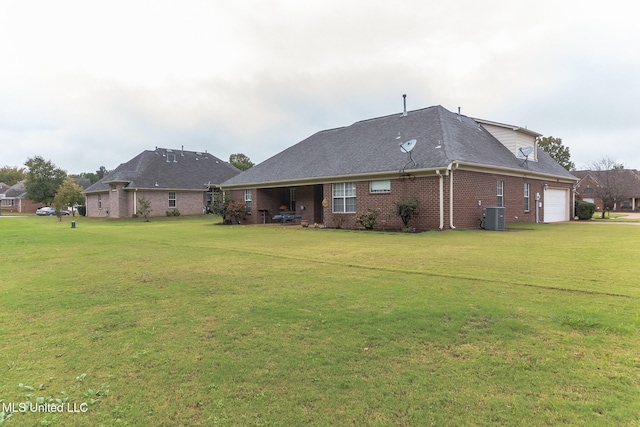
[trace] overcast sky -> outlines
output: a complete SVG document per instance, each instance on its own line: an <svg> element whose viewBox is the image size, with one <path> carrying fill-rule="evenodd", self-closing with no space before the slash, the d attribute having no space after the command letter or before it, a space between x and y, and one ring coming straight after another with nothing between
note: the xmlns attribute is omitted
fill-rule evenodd
<svg viewBox="0 0 640 427"><path fill-rule="evenodd" d="M629 167L640 169L640 33L634 1L434 1L430 0L216 1L134 1L0 0L0 166L23 166L27 158L40 155L70 173L94 172L101 166L112 169L147 149L159 147L209 152L227 161L231 153L244 153L257 164L316 132L402 111L402 94L407 94L408 110L438 105L474 117L520 126L562 139L578 169L607 155Z"/></svg>

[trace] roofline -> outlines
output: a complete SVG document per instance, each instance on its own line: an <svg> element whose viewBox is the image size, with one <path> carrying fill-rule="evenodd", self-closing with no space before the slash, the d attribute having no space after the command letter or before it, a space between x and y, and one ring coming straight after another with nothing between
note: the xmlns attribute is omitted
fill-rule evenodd
<svg viewBox="0 0 640 427"><path fill-rule="evenodd" d="M230 190L277 187L287 185L293 185L295 186L342 182L346 180L355 180L359 181L374 178L400 178L403 171L398 170L396 171L390 171L358 174L329 176L289 180L272 181L257 183L253 183L229 185L221 185L222 190ZM573 183L577 182L578 178L570 178L557 175L496 166L489 166L482 164L454 161L448 165L435 168L404 170L404 173L409 174L415 177L436 175L436 171L441 171L450 169L454 165L465 170L481 172L494 171L504 175L523 177L528 177L551 180L558 182Z"/></svg>
<svg viewBox="0 0 640 427"><path fill-rule="evenodd" d="M207 187L200 189L201 188L196 189L174 188L160 188L152 187L154 188L138 187L128 187L122 189L125 191L171 191L194 192L205 192L208 190ZM108 193L112 190L108 189L100 189L102 190L83 191L83 194L89 194Z"/></svg>
<svg viewBox="0 0 640 427"><path fill-rule="evenodd" d="M529 135L537 137L543 136L543 135L534 131L530 130L525 127L521 127L492 121L476 118L472 119L481 124L486 124L509 129L515 131L520 131Z"/></svg>

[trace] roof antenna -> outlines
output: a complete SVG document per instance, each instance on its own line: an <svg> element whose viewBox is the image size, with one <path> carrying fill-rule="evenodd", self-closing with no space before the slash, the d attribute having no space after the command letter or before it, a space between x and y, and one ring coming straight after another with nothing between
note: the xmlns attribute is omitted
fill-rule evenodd
<svg viewBox="0 0 640 427"><path fill-rule="evenodd" d="M403 94L403 98L404 108L402 116L405 117L407 116L406 101L407 94Z"/></svg>

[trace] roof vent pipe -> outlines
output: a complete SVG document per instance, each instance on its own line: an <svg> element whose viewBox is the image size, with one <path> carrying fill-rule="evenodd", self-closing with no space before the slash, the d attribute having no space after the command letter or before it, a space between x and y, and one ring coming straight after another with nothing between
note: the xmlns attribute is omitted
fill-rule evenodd
<svg viewBox="0 0 640 427"><path fill-rule="evenodd" d="M407 116L406 101L406 96L408 95L404 94L403 93L403 98L404 108L402 116Z"/></svg>
<svg viewBox="0 0 640 427"><path fill-rule="evenodd" d="M458 107L458 117L457 117L460 122L461 120L461 107Z"/></svg>
<svg viewBox="0 0 640 427"><path fill-rule="evenodd" d="M184 154L184 145L182 145L181 148L181 155L183 158Z"/></svg>

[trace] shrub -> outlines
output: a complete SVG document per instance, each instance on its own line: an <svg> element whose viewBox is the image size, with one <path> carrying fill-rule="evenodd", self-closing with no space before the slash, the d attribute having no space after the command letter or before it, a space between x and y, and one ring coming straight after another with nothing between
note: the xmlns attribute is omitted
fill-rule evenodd
<svg viewBox="0 0 640 427"><path fill-rule="evenodd" d="M366 212L356 216L355 221L356 224L361 224L364 228L369 230L374 229L376 224L377 218L380 212L379 210L368 208Z"/></svg>
<svg viewBox="0 0 640 427"><path fill-rule="evenodd" d="M586 202L579 202L576 209L576 213L579 220L587 220L591 219L596 210L596 205L592 203Z"/></svg>
<svg viewBox="0 0 640 427"><path fill-rule="evenodd" d="M236 202L232 201L227 204L226 210L226 214L229 218L234 220L238 224L246 217L247 211L245 205L241 202Z"/></svg>
<svg viewBox="0 0 640 427"><path fill-rule="evenodd" d="M180 216L180 213L178 209L174 209L170 211L166 211L166 215L167 217L174 216Z"/></svg>
<svg viewBox="0 0 640 427"><path fill-rule="evenodd" d="M405 228L408 228L408 223L411 218L416 215L418 209L421 203L419 199L412 197L412 198L400 200L401 201L396 202L396 215L400 217L402 221Z"/></svg>
<svg viewBox="0 0 640 427"><path fill-rule="evenodd" d="M77 209L79 215L82 216L86 216L86 206L82 205L84 206L78 206Z"/></svg>
<svg viewBox="0 0 640 427"><path fill-rule="evenodd" d="M332 214L331 219L336 229L342 229L344 224L346 220L346 218L344 214Z"/></svg>

